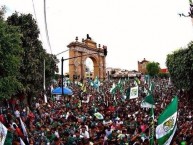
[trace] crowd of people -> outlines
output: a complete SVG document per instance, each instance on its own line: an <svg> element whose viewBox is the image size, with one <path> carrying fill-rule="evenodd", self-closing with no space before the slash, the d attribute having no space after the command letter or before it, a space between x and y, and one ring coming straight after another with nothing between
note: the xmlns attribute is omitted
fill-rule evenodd
<svg viewBox="0 0 193 145"><path fill-rule="evenodd" d="M150 140L150 108L141 108L141 103L148 94L144 91L149 89L149 85L143 81L137 84L139 88L138 98L130 99L129 96L124 95L129 88L135 86L134 80L130 79L123 80L123 86L124 92L117 89L115 93L111 95L110 90L114 82L116 85L119 80L110 80L102 82L99 88L94 88L87 82L82 85L85 85L84 89L77 83L69 83L68 86L74 93L70 96L66 95L62 96L54 96L47 95L47 104L44 100L44 95L40 94L39 96L34 97L30 106L20 99L12 97L10 100L6 100L1 104L0 113L0 120L8 130L6 141L5 140L6 145L12 144L16 145L20 143L21 138L26 145L106 145L148 145ZM190 100L184 96L184 92L182 90L178 90L170 84L168 79L163 79L157 78L151 80L154 84L153 97L155 101L154 115L155 129L157 124L157 120L160 114L171 101L174 96L178 96L179 102L178 110L177 129L175 134L171 143L173 145L193 145L193 128L192 130L193 122L193 109ZM22 129L22 121L25 126L26 132ZM157 144L157 141L154 132L154 144ZM102 116L96 116L96 113L100 114Z"/></svg>

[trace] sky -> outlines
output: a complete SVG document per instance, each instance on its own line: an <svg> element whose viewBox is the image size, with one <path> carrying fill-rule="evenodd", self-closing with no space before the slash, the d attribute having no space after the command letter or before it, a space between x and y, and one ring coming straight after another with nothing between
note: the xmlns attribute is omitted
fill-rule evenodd
<svg viewBox="0 0 193 145"><path fill-rule="evenodd" d="M89 34L96 43L107 46L108 52L106 59L106 67L118 68L132 70L137 70L137 62L141 61L145 58L150 61L159 62L162 69L166 67L165 63L167 55L177 49L186 47L186 46L193 38L193 26L190 17L181 17L177 14L181 13L188 14L189 10L189 0L46 0L46 9L47 25L51 46L50 50L46 37L44 15L44 0L0 0L0 6L5 5L7 9L6 17L10 15L15 11L26 14L31 13L36 20L40 30L40 39L42 40L44 48L46 49L48 53L57 54L68 49L67 46L70 42L75 41L75 37L78 36L80 42L84 38L86 38L86 34ZM57 56L59 60L69 57L68 51ZM68 72L68 61L64 61L64 72ZM33 3L34 2L35 13L34 14ZM59 64L60 69L61 64Z"/></svg>

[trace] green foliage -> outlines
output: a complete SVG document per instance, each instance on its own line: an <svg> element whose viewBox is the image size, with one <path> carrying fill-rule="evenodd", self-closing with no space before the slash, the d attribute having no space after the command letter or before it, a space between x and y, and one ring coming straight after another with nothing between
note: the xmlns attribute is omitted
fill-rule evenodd
<svg viewBox="0 0 193 145"><path fill-rule="evenodd" d="M45 52L42 47L41 43L38 39L39 29L38 31L37 26L35 22L30 14L26 15L22 14L23 15L18 15L18 13L15 13L7 19L8 24L11 25L18 26L22 35L21 39L22 41L22 46L24 50L24 52L22 56L23 60L23 62L20 68L21 75L19 79L22 83L24 86L24 92L27 93L33 94L38 92L42 87L43 73L43 60Z"/></svg>
<svg viewBox="0 0 193 145"><path fill-rule="evenodd" d="M7 25L3 20L0 20L0 98L8 98L15 94L18 90L22 89L22 85L18 79L17 79L19 75L19 70L22 59L21 56L23 53L23 49L21 48L21 44L20 35L18 30L17 27Z"/></svg>
<svg viewBox="0 0 193 145"><path fill-rule="evenodd" d="M62 77L61 76L60 74L55 74L54 77L55 80L57 80ZM70 75L66 76L69 77L69 76Z"/></svg>
<svg viewBox="0 0 193 145"><path fill-rule="evenodd" d="M31 14L18 14L17 12L8 17L7 22L10 26L11 25L19 27L21 35L22 45L24 52L22 56L23 60L20 69L21 76L18 78L22 83L24 87L25 88L21 91L23 92L29 96L33 96L32 95L36 96L39 92L43 91L44 68L44 59L46 64L45 69L46 78L47 86L49 81L49 84L51 80L54 76L55 69L54 68L55 64L58 63L58 62L55 56L47 53L46 52L42 45L41 41L38 39L40 32L36 23Z"/></svg>
<svg viewBox="0 0 193 145"><path fill-rule="evenodd" d="M6 12L6 7L5 6L1 6L0 9L0 20L3 20L4 18L4 16Z"/></svg>
<svg viewBox="0 0 193 145"><path fill-rule="evenodd" d="M168 68L169 72L171 76L171 79L174 85L179 89L184 89L187 91L188 91L192 90L193 86L193 42L192 42L190 43L189 43L188 47L183 49L178 49L180 50L175 51L171 54L168 54L167 57L166 64Z"/></svg>
<svg viewBox="0 0 193 145"><path fill-rule="evenodd" d="M49 54L45 54L45 59L44 57L45 61L45 72L46 80L46 84L50 84L51 79L54 79L55 77L55 72L58 72L58 67L55 65L60 62L59 61L56 57L55 55Z"/></svg>
<svg viewBox="0 0 193 145"><path fill-rule="evenodd" d="M147 72L150 76L154 76L153 77L159 73L160 69L159 63L155 62L149 62L146 66Z"/></svg>
<svg viewBox="0 0 193 145"><path fill-rule="evenodd" d="M169 78L170 74L169 76L169 73L160 73L159 72L158 77L163 78Z"/></svg>

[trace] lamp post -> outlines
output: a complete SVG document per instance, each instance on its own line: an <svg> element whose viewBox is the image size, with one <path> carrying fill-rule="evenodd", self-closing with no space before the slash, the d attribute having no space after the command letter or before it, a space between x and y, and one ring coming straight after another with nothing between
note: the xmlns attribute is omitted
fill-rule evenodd
<svg viewBox="0 0 193 145"><path fill-rule="evenodd" d="M61 77L62 81L61 79L62 83L61 85L62 91L62 97L64 95L63 86L63 64L64 60L62 56L61 63Z"/></svg>

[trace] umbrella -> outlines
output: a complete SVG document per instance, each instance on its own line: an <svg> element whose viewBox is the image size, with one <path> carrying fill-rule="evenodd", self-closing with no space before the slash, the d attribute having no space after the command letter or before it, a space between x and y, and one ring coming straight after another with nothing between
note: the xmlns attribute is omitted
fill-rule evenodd
<svg viewBox="0 0 193 145"><path fill-rule="evenodd" d="M66 95L72 95L73 94L72 90L66 87L63 87L63 93ZM55 88L52 92L52 94L61 95L62 93L62 88L60 87Z"/></svg>
<svg viewBox="0 0 193 145"><path fill-rule="evenodd" d="M97 119L102 120L104 119L103 115L100 113L98 112L93 115L97 118Z"/></svg>

